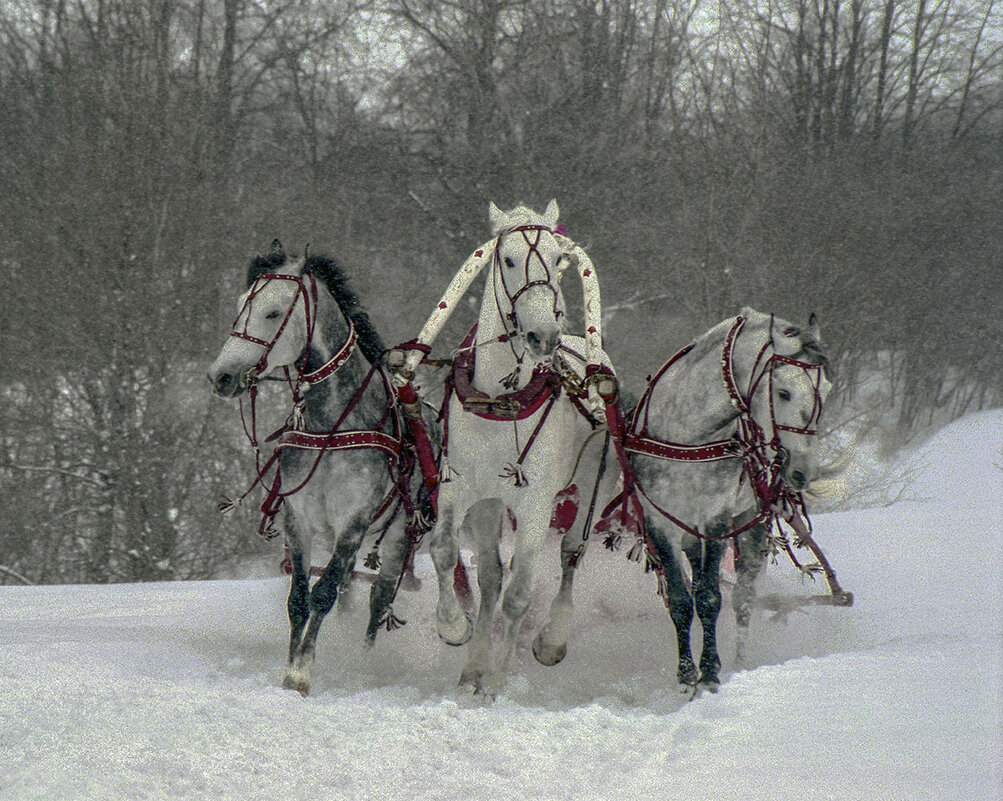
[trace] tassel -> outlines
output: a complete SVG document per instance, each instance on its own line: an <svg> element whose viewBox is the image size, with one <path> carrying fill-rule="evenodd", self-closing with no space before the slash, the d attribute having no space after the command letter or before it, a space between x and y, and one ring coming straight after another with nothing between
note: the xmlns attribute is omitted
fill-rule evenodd
<svg viewBox="0 0 1003 801"><path fill-rule="evenodd" d="M416 535L419 536L431 530L434 526L434 519L430 519L421 509L416 508L414 512L409 519L408 524L409 528L414 530Z"/></svg>
<svg viewBox="0 0 1003 801"><path fill-rule="evenodd" d="M267 541L271 541L280 535L281 532L274 527L274 518L265 518L262 522L259 528L259 535Z"/></svg>
<svg viewBox="0 0 1003 801"><path fill-rule="evenodd" d="M438 473L438 479L440 484L451 482L453 476L459 475L458 471L451 467L447 459L443 456Z"/></svg>
<svg viewBox="0 0 1003 801"><path fill-rule="evenodd" d="M241 504L242 499L232 499L227 496L222 496L217 506L218 511L225 516L233 513Z"/></svg>
<svg viewBox="0 0 1003 801"><path fill-rule="evenodd" d="M805 577L810 578L812 582L816 582L816 574L823 572L823 567L817 561L800 567L802 584L804 581Z"/></svg>
<svg viewBox="0 0 1003 801"><path fill-rule="evenodd" d="M379 570L381 564L381 560L378 551L378 547L374 545L371 551L366 556L363 563L366 568L372 570Z"/></svg>
<svg viewBox="0 0 1003 801"><path fill-rule="evenodd" d="M611 531L604 539L604 545L607 550L614 551L619 550L623 536L622 532L618 531Z"/></svg>
<svg viewBox="0 0 1003 801"><path fill-rule="evenodd" d="M644 553L645 545L642 539L637 539L628 552L627 557L630 561L639 562L641 557Z"/></svg>
<svg viewBox="0 0 1003 801"><path fill-rule="evenodd" d="M514 478L514 486L519 487L523 487L527 486L529 482L521 464L511 462L506 464L503 472L499 474L499 478Z"/></svg>
<svg viewBox="0 0 1003 801"><path fill-rule="evenodd" d="M406 625L406 621L395 616L391 605L388 609L386 614L378 625L384 628L389 632Z"/></svg>
<svg viewBox="0 0 1003 801"><path fill-rule="evenodd" d="M300 398L295 404L287 422L288 427L293 430L302 430L304 423L304 411L305 401Z"/></svg>
<svg viewBox="0 0 1003 801"><path fill-rule="evenodd" d="M517 365L515 369L509 374L500 379L499 383L506 389L513 391L517 389L519 381L520 371L521 365Z"/></svg>
<svg viewBox="0 0 1003 801"><path fill-rule="evenodd" d="M669 588L667 579L663 572L659 571L657 574L657 594L667 600L669 596Z"/></svg>

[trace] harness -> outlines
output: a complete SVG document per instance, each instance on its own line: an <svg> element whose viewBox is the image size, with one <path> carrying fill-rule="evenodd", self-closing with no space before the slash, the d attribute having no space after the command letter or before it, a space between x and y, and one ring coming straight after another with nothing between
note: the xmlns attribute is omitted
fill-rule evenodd
<svg viewBox="0 0 1003 801"><path fill-rule="evenodd" d="M582 385L572 381L553 368L541 364L536 367L527 385L521 389L491 397L473 386L476 348L481 345L508 341L509 336L505 334L487 342L476 343L477 324L475 323L462 342L445 383L445 391L439 416L443 424L442 460L445 461L448 450L449 416L450 401L454 394L464 411L482 419L500 422L514 422L526 419L543 410L524 446L520 449L516 460L508 465L502 477L513 477L517 486L525 486L527 482L522 466L544 426L551 411L563 392L594 429L597 423L585 406L586 391ZM444 472L442 480L449 480L447 468Z"/></svg>

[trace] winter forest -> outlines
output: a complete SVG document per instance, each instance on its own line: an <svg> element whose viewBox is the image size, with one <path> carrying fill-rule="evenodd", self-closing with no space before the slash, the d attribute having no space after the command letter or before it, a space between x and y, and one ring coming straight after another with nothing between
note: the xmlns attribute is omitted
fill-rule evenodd
<svg viewBox="0 0 1003 801"><path fill-rule="evenodd" d="M276 549L257 538L255 505L225 520L215 508L220 495L242 489L252 464L235 407L211 398L204 372L229 331L247 262L277 237L292 251L329 252L345 268L387 345L412 338L467 253L488 238L487 204L544 206L555 197L570 235L587 247L602 284L606 347L632 391L671 353L746 303L800 322L817 313L838 380L823 423L833 440L867 439L888 454L962 415L1003 404L1003 146L1003 9L991 0L338 0L12 0L0 17L0 583L104 583L234 576L241 561Z"/></svg>

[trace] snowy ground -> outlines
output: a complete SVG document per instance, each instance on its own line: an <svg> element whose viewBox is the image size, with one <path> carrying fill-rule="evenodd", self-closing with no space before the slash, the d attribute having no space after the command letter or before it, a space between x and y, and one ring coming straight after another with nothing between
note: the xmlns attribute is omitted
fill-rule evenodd
<svg viewBox="0 0 1003 801"><path fill-rule="evenodd" d="M624 558L593 549L580 578L575 627L567 660L544 669L525 648L509 690L490 706L455 687L463 653L440 644L432 628L433 595L427 559L421 565L426 589L400 598L396 611L410 623L363 650L364 592L323 631L312 696L305 699L277 687L286 633L283 578L142 586L0 587L0 800L33 799L361 799L679 799L1000 800L1003 788L1003 410L960 420L891 470L912 477L904 498L889 507L816 515L816 535L857 604L851 609L813 608L778 621L763 613L752 628L749 670L730 672L719 693L684 703L674 688L675 656L671 624L654 592L653 580ZM769 568L764 591L804 592L788 565ZM725 658L734 645L733 617L725 611L721 636ZM542 590L531 621L539 626L546 600ZM548 584L557 555L545 554Z"/></svg>

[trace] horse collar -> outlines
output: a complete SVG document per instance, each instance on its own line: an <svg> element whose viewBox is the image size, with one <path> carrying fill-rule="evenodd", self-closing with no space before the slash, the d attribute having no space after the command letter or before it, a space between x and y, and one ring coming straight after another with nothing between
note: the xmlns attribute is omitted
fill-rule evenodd
<svg viewBox="0 0 1003 801"><path fill-rule="evenodd" d="M522 420L536 413L546 401L560 392L560 383L551 371L541 366L534 370L530 381L523 389L492 397L474 387L472 383L475 360L475 340L477 328L475 323L461 344L460 352L454 363L451 379L452 388L465 411L486 419L500 421Z"/></svg>

